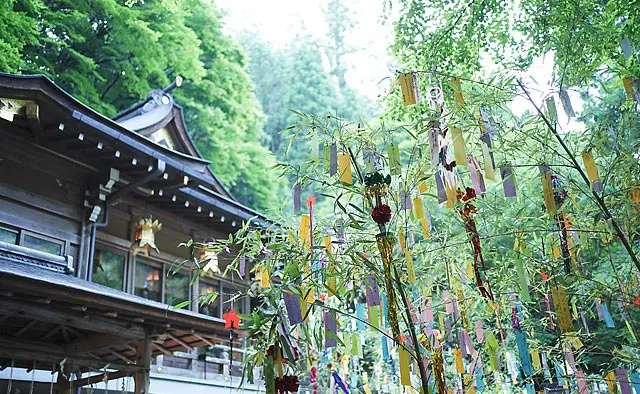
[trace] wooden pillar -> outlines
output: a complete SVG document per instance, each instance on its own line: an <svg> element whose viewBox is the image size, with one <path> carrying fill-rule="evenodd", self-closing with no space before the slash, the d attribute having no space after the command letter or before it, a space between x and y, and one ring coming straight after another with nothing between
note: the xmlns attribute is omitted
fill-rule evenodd
<svg viewBox="0 0 640 394"><path fill-rule="evenodd" d="M150 371L152 352L152 337L147 333L145 339L139 342L136 349L136 364L143 367L143 371L134 373L135 389L134 394L149 394L150 375Z"/></svg>

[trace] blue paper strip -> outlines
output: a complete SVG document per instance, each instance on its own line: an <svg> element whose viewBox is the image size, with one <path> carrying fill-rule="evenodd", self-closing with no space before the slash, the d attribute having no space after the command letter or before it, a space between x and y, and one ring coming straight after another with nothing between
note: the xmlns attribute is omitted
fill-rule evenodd
<svg viewBox="0 0 640 394"><path fill-rule="evenodd" d="M606 326L609 328L615 328L615 325L611 315L608 310L606 303L601 303L602 311Z"/></svg>
<svg viewBox="0 0 640 394"><path fill-rule="evenodd" d="M383 322L383 326L384 328L388 328L389 327L388 320L388 314L387 299L386 294L382 294L381 297L381 302L383 318L384 318Z"/></svg>
<svg viewBox="0 0 640 394"><path fill-rule="evenodd" d="M633 384L636 391L636 393L638 393L640 394L640 373L638 372L631 372L630 375L631 381Z"/></svg>
<svg viewBox="0 0 640 394"><path fill-rule="evenodd" d="M385 360L389 359L389 354L388 341L386 336L384 336L381 338L382 350L382 356L383 360Z"/></svg>
<svg viewBox="0 0 640 394"><path fill-rule="evenodd" d="M483 372L481 368L477 367L475 369L476 387L477 391L482 391L485 389L485 385L483 379Z"/></svg>
<svg viewBox="0 0 640 394"><path fill-rule="evenodd" d="M524 372L527 376L533 376L534 373L531 361L531 358L528 346L526 334L517 328L515 331L516 342L518 350L521 365Z"/></svg>
<svg viewBox="0 0 640 394"><path fill-rule="evenodd" d="M358 331L362 331L366 330L366 325L363 321L367 321L366 310L366 306L365 304L357 303L356 306L356 316L362 320L357 320L357 329Z"/></svg>
<svg viewBox="0 0 640 394"><path fill-rule="evenodd" d="M558 362L554 362L556 377L557 377L558 385L562 387L566 384L566 381L564 377L565 372L561 366Z"/></svg>

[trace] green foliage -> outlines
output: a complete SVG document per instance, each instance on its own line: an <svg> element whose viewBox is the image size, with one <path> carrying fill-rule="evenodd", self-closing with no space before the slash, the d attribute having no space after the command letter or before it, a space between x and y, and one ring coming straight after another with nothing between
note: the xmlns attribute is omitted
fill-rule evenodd
<svg viewBox="0 0 640 394"><path fill-rule="evenodd" d="M275 162L267 150L258 145L266 138L262 132L263 114L253 93L253 85L247 74L244 52L233 41L222 33L219 14L210 0L191 0L130 2L118 0L100 0L89 3L73 0L53 1L19 0L0 3L0 67L1 71L45 74L78 99L109 117L143 98L151 91L166 86L176 74L186 78L183 88L174 91L177 103L183 105L191 134L205 157L211 160L217 176L240 201L258 209L265 210L277 203L278 180L269 179L268 170Z"/></svg>

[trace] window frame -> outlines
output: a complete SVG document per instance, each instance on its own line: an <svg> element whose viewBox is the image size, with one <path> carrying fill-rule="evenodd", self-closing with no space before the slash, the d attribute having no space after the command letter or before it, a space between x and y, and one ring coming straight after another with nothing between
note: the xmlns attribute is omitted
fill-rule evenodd
<svg viewBox="0 0 640 394"><path fill-rule="evenodd" d="M123 272L123 288L119 290L125 292L130 293L128 283L130 259L130 251L118 245L104 242L105 241L96 240L94 251L94 259L99 250L100 250L116 254L124 257ZM93 271L92 273L92 278L91 282L94 283L93 278ZM92 270L93 268L94 261L92 262Z"/></svg>
<svg viewBox="0 0 640 394"><path fill-rule="evenodd" d="M162 303L171 306L166 300L166 286L167 282L168 274L173 268L177 266L176 264L172 264L167 262L162 263ZM188 281L188 291L187 298L190 302L189 306L181 309L193 310L193 303L192 303L194 291L192 280L192 275L190 271L184 268L179 268L177 273L182 273L186 274Z"/></svg>
<svg viewBox="0 0 640 394"><path fill-rule="evenodd" d="M132 257L131 282L131 289L127 292L136 296L136 266L138 263L143 264L159 270L160 274L159 276L160 286L159 292L160 294L159 300L149 300L159 302L164 304L164 300L165 292L164 288L165 284L165 265L162 261L158 261L150 257L144 256L140 256L136 255Z"/></svg>
<svg viewBox="0 0 640 394"><path fill-rule="evenodd" d="M213 286L217 288L218 295L214 301L217 305L219 313L215 316L207 315L215 318L222 318L223 311L223 307L222 300L223 296L222 292L223 284L221 280L207 277L207 278L200 277L197 282L198 290L198 298L193 300L196 302L196 309L194 310L198 313L205 314L200 312L200 298L204 295L200 293L202 286Z"/></svg>
<svg viewBox="0 0 640 394"><path fill-rule="evenodd" d="M68 241L63 240L45 235L21 228L19 231L19 238L18 245L34 250L38 249L31 248L25 245L25 236L29 236L38 239L60 245L60 254L52 254L59 256L65 256L68 246ZM41 251L39 252L48 253Z"/></svg>
<svg viewBox="0 0 640 394"><path fill-rule="evenodd" d="M17 234L14 242L13 245L20 245L21 231L21 229L4 223L0 223L0 230L3 230Z"/></svg>

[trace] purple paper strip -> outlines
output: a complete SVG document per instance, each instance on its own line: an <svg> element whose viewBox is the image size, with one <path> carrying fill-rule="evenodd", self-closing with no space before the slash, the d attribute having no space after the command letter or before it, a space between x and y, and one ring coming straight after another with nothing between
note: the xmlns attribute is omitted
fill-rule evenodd
<svg viewBox="0 0 640 394"><path fill-rule="evenodd" d="M366 293L367 303L368 307L380 306L380 297L378 283L375 275L368 275L367 278Z"/></svg>
<svg viewBox="0 0 640 394"><path fill-rule="evenodd" d="M432 297L428 297L427 299L426 308L425 314L426 312L426 322L428 323L432 323L433 321L433 316L432 301Z"/></svg>
<svg viewBox="0 0 640 394"><path fill-rule="evenodd" d="M587 383L584 376L584 372L581 370L576 370L575 372L575 376L578 389L578 393L576 394L589 394Z"/></svg>
<svg viewBox="0 0 640 394"><path fill-rule="evenodd" d="M452 324L450 319L449 317L445 317L444 319L445 327L445 331L448 332L447 341L448 343L452 343L454 339L453 336Z"/></svg>
<svg viewBox="0 0 640 394"><path fill-rule="evenodd" d="M303 322L303 318L301 309L300 300L299 296L283 289L282 293L289 320L290 325L295 325Z"/></svg>
<svg viewBox="0 0 640 394"><path fill-rule="evenodd" d="M602 192L603 190L602 184L600 180L594 180L592 183L593 190L597 192Z"/></svg>
<svg viewBox="0 0 640 394"><path fill-rule="evenodd" d="M468 166L473 186L475 191L477 195L481 194L481 190L478 173L479 175L479 173L475 160L472 155L469 155L468 162L469 166Z"/></svg>
<svg viewBox="0 0 640 394"><path fill-rule="evenodd" d="M629 377L628 378L627 371L623 368L616 368L615 370L615 374L617 378L621 391L620 389L621 394L632 394Z"/></svg>
<svg viewBox="0 0 640 394"><path fill-rule="evenodd" d="M399 191L401 208L403 210L407 210L412 209L412 205L411 196L407 191L403 189L402 185L400 185L400 193Z"/></svg>
<svg viewBox="0 0 640 394"><path fill-rule="evenodd" d="M298 183L294 185L294 195L293 199L294 207L294 213L297 214L300 212L301 208L301 185L302 184Z"/></svg>
<svg viewBox="0 0 640 394"><path fill-rule="evenodd" d="M412 302L410 302L408 303L410 315L413 323L416 324L420 323L419 322L419 320L415 310L415 308Z"/></svg>
<svg viewBox="0 0 640 394"><path fill-rule="evenodd" d="M468 354L475 354L476 352L475 347L474 349L473 344L469 334L466 330L467 329L462 329L462 333L464 338L467 351Z"/></svg>
<svg viewBox="0 0 640 394"><path fill-rule="evenodd" d="M484 341L484 335L483 322L482 320L479 320L475 321L475 330L476 336L478 343L483 343Z"/></svg>
<svg viewBox="0 0 640 394"><path fill-rule="evenodd" d="M465 330L464 329L460 331L459 330L458 337L459 345L461 352L462 357L465 358L466 358L468 354L467 351L466 343L463 332Z"/></svg>
<svg viewBox="0 0 640 394"><path fill-rule="evenodd" d="M333 347L337 347L337 324L335 316L335 312L331 311L327 312L325 310L324 314L325 336L324 345L325 349ZM333 333L333 335L329 335L329 332Z"/></svg>
<svg viewBox="0 0 640 394"><path fill-rule="evenodd" d="M575 112L574 112L570 98L567 91L563 89L559 92L559 96L565 112L568 118L571 118L575 116Z"/></svg>
<svg viewBox="0 0 640 394"><path fill-rule="evenodd" d="M446 313L451 314L454 312L453 304L451 300L450 290L444 290L442 294L443 294L443 300L445 304L445 309Z"/></svg>
<svg viewBox="0 0 640 394"><path fill-rule="evenodd" d="M246 257L245 255L241 255L239 258L239 273L241 277L244 277L245 275L246 263Z"/></svg>
<svg viewBox="0 0 640 394"><path fill-rule="evenodd" d="M583 312L580 313L580 314L583 325L585 329L585 333L586 335L590 335L590 331L587 324L585 316Z"/></svg>
<svg viewBox="0 0 640 394"><path fill-rule="evenodd" d="M575 359L574 354L571 348L568 346L564 351L564 356L565 360L569 365L574 372L576 369Z"/></svg>
<svg viewBox="0 0 640 394"><path fill-rule="evenodd" d="M500 166L500 171L501 177L503 181L503 187L504 193L507 198L516 196L516 190L512 166L509 162Z"/></svg>
<svg viewBox="0 0 640 394"><path fill-rule="evenodd" d="M599 300L596 299L595 304L596 302L596 308L599 320L602 321L604 321L604 315L603 311L602 306Z"/></svg>
<svg viewBox="0 0 640 394"><path fill-rule="evenodd" d="M447 197L446 192L443 181L442 175L440 170L435 173L435 179L437 188L438 202L441 203L447 201Z"/></svg>
<svg viewBox="0 0 640 394"><path fill-rule="evenodd" d="M334 175L337 173L338 165L337 151L337 147L336 143L332 143L330 147L330 175Z"/></svg>

